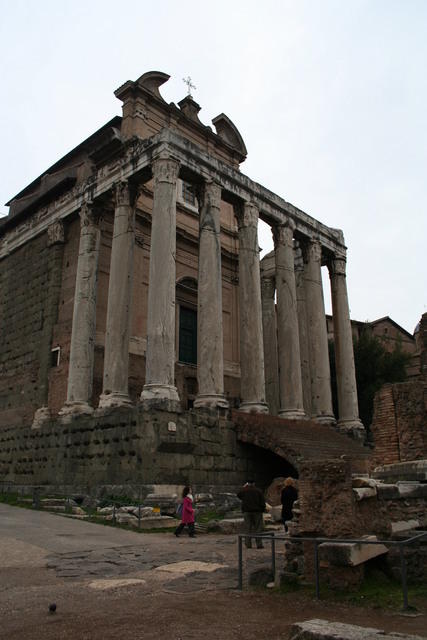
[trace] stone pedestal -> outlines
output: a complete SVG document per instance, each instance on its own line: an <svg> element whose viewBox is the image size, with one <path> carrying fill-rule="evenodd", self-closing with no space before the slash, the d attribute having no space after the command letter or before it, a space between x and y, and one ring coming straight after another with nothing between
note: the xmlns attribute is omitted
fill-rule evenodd
<svg viewBox="0 0 427 640"><path fill-rule="evenodd" d="M312 404L312 417L319 422L330 423L335 423L332 406L329 359L327 333L321 273L321 246L319 242L315 241L306 243L304 252L305 270L305 278L307 313L307 319L309 340Z"/></svg>
<svg viewBox="0 0 427 640"><path fill-rule="evenodd" d="M120 182L115 187L115 209L110 268L104 362L103 389L99 404L100 409L114 406L131 405L128 393L129 346L133 271L133 259L135 235L135 214L128 183Z"/></svg>
<svg viewBox="0 0 427 640"><path fill-rule="evenodd" d="M333 317L337 387L339 416L338 425L344 431L352 431L357 430L364 431L364 427L359 418L352 335L346 283L346 261L344 257L332 260L329 266L331 285Z"/></svg>
<svg viewBox="0 0 427 640"><path fill-rule="evenodd" d="M280 407L277 344L277 331L275 302L274 298L275 294L275 278L261 275L262 322L263 327L264 360L265 368L265 380L266 400L271 415L278 415Z"/></svg>
<svg viewBox="0 0 427 640"><path fill-rule="evenodd" d="M276 226L273 232L275 248L276 276L277 304L277 323L279 374L280 404L279 416L290 419L302 419L306 417L304 412L303 401L297 307L294 262L293 237L294 223L289 219L285 224Z"/></svg>
<svg viewBox="0 0 427 640"><path fill-rule="evenodd" d="M73 318L67 392L67 400L59 415L66 417L70 414L77 413L89 414L93 412L93 408L90 404L92 394L94 353L96 322L96 302L98 261L100 238L100 230L97 216L93 209L93 204L85 202L82 206L80 212L81 228L74 300Z"/></svg>
<svg viewBox="0 0 427 640"><path fill-rule="evenodd" d="M153 161L152 169L154 181L149 281L147 327L146 380L141 396L141 400L147 408L168 406L172 409L179 404L179 397L174 382L175 348L175 308L176 252L176 186L179 170L179 163L169 157L159 157Z"/></svg>
<svg viewBox="0 0 427 640"><path fill-rule="evenodd" d="M265 386L261 303L260 268L258 238L258 210L253 204L245 202L243 212L238 218L239 231L239 302L240 324L240 356L241 378L241 411L259 413L268 413L268 408L265 401Z"/></svg>
<svg viewBox="0 0 427 640"><path fill-rule="evenodd" d="M200 210L199 231L198 301L198 368L197 372L199 392L194 402L194 408L211 407L228 408L228 403L224 396L222 298L221 254L220 231L220 215L221 187L217 184L208 181L205 186L203 196L203 203Z"/></svg>

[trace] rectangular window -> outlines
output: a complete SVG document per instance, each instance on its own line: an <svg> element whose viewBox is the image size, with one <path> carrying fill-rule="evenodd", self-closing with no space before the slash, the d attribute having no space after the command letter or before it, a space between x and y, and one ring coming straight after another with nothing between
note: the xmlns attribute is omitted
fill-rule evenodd
<svg viewBox="0 0 427 640"><path fill-rule="evenodd" d="M182 181L182 199L184 202L193 206L196 206L196 199L193 186L190 184L186 182Z"/></svg>
<svg viewBox="0 0 427 640"><path fill-rule="evenodd" d="M190 364L197 364L197 313L195 310L180 306L179 323L179 361Z"/></svg>

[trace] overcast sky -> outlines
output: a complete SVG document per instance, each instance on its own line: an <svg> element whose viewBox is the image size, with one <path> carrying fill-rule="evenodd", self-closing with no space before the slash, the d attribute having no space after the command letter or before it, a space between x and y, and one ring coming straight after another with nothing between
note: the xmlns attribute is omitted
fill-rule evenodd
<svg viewBox="0 0 427 640"><path fill-rule="evenodd" d="M427 128L427 0L265 0L191 1L71 0L0 0L0 39L1 205L122 109L112 92L128 79L135 80L147 70L161 70L172 77L160 90L167 101L177 103L187 92L181 78L190 75L197 88L192 95L201 106L200 119L206 124L223 111L241 132L249 153L241 171L324 223L343 230L348 248L348 287L352 319L371 320L388 315L412 333L422 313L427 311L426 260L427 226L426 204ZM260 244L266 251L273 247L269 231L260 229ZM7 207L0 206L0 215L7 214Z"/></svg>

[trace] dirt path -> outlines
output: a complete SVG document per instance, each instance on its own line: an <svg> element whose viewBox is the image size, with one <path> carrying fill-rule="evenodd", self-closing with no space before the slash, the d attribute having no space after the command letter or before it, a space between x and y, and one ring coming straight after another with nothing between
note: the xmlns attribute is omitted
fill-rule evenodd
<svg viewBox="0 0 427 640"><path fill-rule="evenodd" d="M0 637L10 640L88 639L131 638L182 640L190 638L221 639L285 639L287 630L293 622L316 618L323 618L384 629L423 635L427 627L427 613L414 617L406 617L396 613L314 601L297 593L286 595L257 590L240 592L235 589L237 579L235 538L225 536L201 536L194 540L183 538L177 540L170 534L138 534L66 519L58 516L0 505ZM268 565L269 552L253 550L246 555L247 572L255 568ZM54 601L57 606L56 614L49 614L48 607Z"/></svg>

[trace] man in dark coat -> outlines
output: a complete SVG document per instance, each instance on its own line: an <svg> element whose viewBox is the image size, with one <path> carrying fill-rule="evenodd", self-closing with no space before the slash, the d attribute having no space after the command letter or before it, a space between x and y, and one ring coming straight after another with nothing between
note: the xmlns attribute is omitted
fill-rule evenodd
<svg viewBox="0 0 427 640"><path fill-rule="evenodd" d="M290 477L285 479L284 487L281 492L282 516L282 520L286 533L288 530L287 522L293 519L293 514L292 510L294 502L298 499L298 493L296 488L294 479Z"/></svg>
<svg viewBox="0 0 427 640"><path fill-rule="evenodd" d="M241 507L245 524L245 533L252 534L262 533L263 529L263 516L266 506L262 491L256 487L254 481L250 479L244 486L237 495L242 502ZM245 545L248 549L252 547L252 541L251 537L245 537ZM263 548L262 539L256 537L256 544L257 548Z"/></svg>

